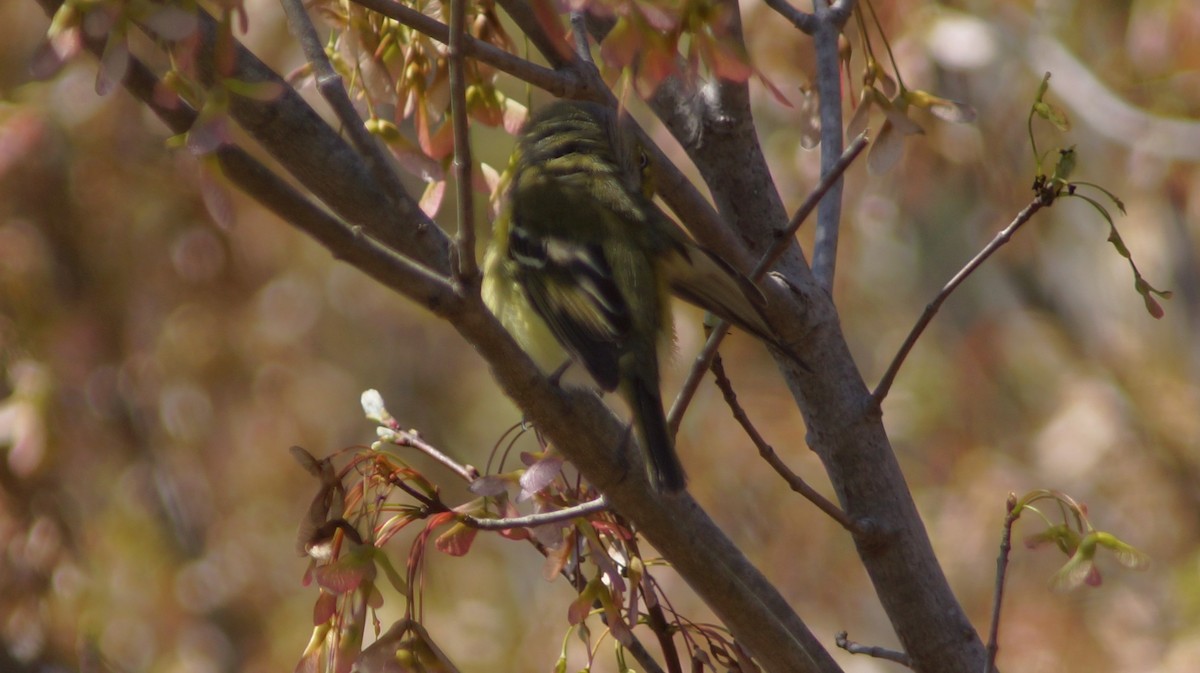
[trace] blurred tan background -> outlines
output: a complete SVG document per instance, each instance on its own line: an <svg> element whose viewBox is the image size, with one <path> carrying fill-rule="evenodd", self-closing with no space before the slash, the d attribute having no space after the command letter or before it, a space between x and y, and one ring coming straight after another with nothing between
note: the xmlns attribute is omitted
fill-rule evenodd
<svg viewBox="0 0 1200 673"><path fill-rule="evenodd" d="M359 407L359 392L376 387L400 421L464 462L482 465L495 441L521 416L493 385L484 362L448 327L387 292L237 193L233 226L216 226L202 203L194 158L165 147L166 130L126 94L94 95L95 61L84 57L48 82L30 82L29 61L49 22L32 0L9 0L0 7L0 395L0 669L38 671L77 670L81 650L128 672L290 671L309 637L314 590L300 585L306 562L293 553L293 535L316 484L286 454L295 443L319 456L375 438ZM848 178L836 300L865 380L872 386L934 292L1028 202L1034 173L1024 121L1043 70L1054 71L1049 99L1069 112L1075 127L1066 135L1040 134L1042 146L1077 145L1077 176L1120 194L1129 212L1116 223L1150 283L1176 291L1161 321L1146 314L1126 262L1106 242L1107 224L1081 201L1063 201L1039 216L947 303L904 367L883 411L889 430L951 583L981 632L986 631L1005 497L1040 487L1060 489L1088 504L1093 521L1151 555L1150 570L1135 574L1102 559L1103 586L1054 594L1047 581L1065 558L1050 550L1014 549L1000 645L1002 670L1185 673L1200 661L1200 161L1200 5L1178 2L966 2L973 16L902 1L881 9L907 84L972 104L979 114L973 125L952 125L915 112L927 135L908 139L903 160L883 177L856 166ZM837 630L867 644L896 644L846 535L773 477L706 383L678 439L696 494L831 648ZM426 585L426 627L463 671L550 670L561 646L571 589L542 579L541 558L523 544L485 535L464 559L432 555ZM763 349L735 335L724 358L744 404L778 452L812 483L828 493L819 463L805 447L803 425ZM817 155L801 149L794 116L755 84L758 122L784 199L794 207L816 179ZM812 56L808 41L756 2L745 7L754 62L793 100ZM303 63L284 29L278 3L250 0L248 46L283 73ZM670 393L699 342L697 315L684 311ZM508 139L481 132L477 153L502 168ZM887 671L894 665L836 652L848 672ZM705 617L683 586L675 586L676 604ZM419 459L417 465L446 484L454 481ZM1018 525L1017 538L1038 531L1033 520ZM398 559L408 552L407 538L391 543Z"/></svg>

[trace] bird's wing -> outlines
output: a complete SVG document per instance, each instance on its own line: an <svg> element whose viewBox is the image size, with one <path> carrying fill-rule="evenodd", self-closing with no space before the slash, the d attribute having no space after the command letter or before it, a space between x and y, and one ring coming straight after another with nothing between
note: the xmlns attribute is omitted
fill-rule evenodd
<svg viewBox="0 0 1200 673"><path fill-rule="evenodd" d="M677 296L742 328L769 342L775 342L771 330L762 315L765 298L757 286L748 278L731 267L723 260L707 250L693 244L685 244L675 248L665 259L663 267L672 290Z"/></svg>
<svg viewBox="0 0 1200 673"><path fill-rule="evenodd" d="M630 310L614 278L613 272L601 246L595 242L582 242L555 235L538 226L514 226L509 240L509 255L516 263L520 281L532 306L564 348L583 364L602 389L610 391L617 387L619 378L619 360L632 325ZM573 214L577 217L604 217L605 213L593 210Z"/></svg>

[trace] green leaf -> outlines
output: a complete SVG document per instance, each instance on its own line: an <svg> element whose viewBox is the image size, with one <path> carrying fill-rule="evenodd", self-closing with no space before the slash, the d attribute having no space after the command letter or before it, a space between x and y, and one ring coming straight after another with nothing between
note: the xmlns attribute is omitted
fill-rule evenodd
<svg viewBox="0 0 1200 673"><path fill-rule="evenodd" d="M1051 72L1046 72L1039 84L1039 87L1036 94L1035 101L1039 103L1043 101L1044 97L1048 90L1049 86L1049 81L1051 77Z"/></svg>
<svg viewBox="0 0 1200 673"><path fill-rule="evenodd" d="M1094 559L1098 541L1094 532L1084 536L1075 552L1067 562L1053 576L1051 582L1052 587L1058 591L1067 591L1075 588L1085 583L1096 587L1100 582L1100 576L1095 566Z"/></svg>
<svg viewBox="0 0 1200 673"><path fill-rule="evenodd" d="M942 120L954 123L969 123L974 121L976 117L976 112L972 106L956 101L936 96L922 90L906 90L903 94L906 100L914 106L923 108L928 110L934 115Z"/></svg>
<svg viewBox="0 0 1200 673"><path fill-rule="evenodd" d="M1077 157L1074 146L1059 150L1059 158L1050 179L1062 182L1066 182L1075 169Z"/></svg>
<svg viewBox="0 0 1200 673"><path fill-rule="evenodd" d="M1071 124L1066 112L1051 104L1043 101L1039 101L1033 105L1033 110L1035 114L1049 122L1059 130L1065 132L1070 130Z"/></svg>
<svg viewBox="0 0 1200 673"><path fill-rule="evenodd" d="M1148 555L1109 533L1103 532L1096 532L1097 541L1100 545L1113 552L1120 564L1125 567L1136 570L1145 570L1149 565L1150 560Z"/></svg>
<svg viewBox="0 0 1200 673"><path fill-rule="evenodd" d="M1074 554L1079 545L1080 537L1078 533L1065 524L1059 524L1049 527L1040 533L1025 538L1025 544L1027 548L1034 549L1046 543L1053 543L1065 554L1070 555Z"/></svg>

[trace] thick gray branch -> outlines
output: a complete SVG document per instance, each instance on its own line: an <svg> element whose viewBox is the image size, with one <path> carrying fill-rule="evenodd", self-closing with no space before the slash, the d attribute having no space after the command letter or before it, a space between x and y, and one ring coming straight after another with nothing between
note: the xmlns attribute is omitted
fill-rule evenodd
<svg viewBox="0 0 1200 673"><path fill-rule="evenodd" d="M820 455L844 510L861 528L854 540L878 595L917 671L942 672L981 670L985 657L984 647L946 582L887 436L880 415L848 349L831 296L841 209L840 181L823 198L819 211L814 267L811 271L796 245L775 266L778 281L789 291L768 283L769 317L784 342L798 346L799 355L814 371L805 373L785 359L778 362L807 424L809 446ZM783 228L788 219L766 165L745 98L729 83L694 94L673 81L657 93L652 104L700 170L724 219L746 247L759 254L774 241L774 232ZM842 2L833 11L817 1L815 37L818 51L818 90L821 96L823 172L839 159L842 146L841 103L836 40L851 4ZM723 254L730 254L727 246L715 246ZM712 237L703 241L713 247Z"/></svg>

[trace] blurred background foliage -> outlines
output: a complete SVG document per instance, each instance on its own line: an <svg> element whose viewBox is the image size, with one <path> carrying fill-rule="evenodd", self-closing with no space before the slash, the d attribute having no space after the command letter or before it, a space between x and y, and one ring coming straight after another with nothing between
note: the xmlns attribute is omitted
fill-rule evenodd
<svg viewBox="0 0 1200 673"><path fill-rule="evenodd" d="M377 387L401 422L464 462L480 465L519 412L497 391L482 360L451 330L342 263L237 193L234 224L220 227L206 214L195 159L165 146L166 130L124 92L95 96L95 61L80 58L49 82L31 82L29 62L49 22L32 0L0 4L0 457L0 670L98 670L190 672L291 670L309 637L314 591L299 584L307 562L293 553L293 536L316 484L285 452L295 443L319 456L375 438L358 405L361 390ZM907 1L878 4L907 84L974 105L977 122L953 126L914 111L926 134L907 139L904 157L887 175L870 176L860 164L849 173L836 299L864 378L873 384L935 291L1028 201L1035 170L1025 133L1025 118L1043 71L1053 71L1050 99L1073 117L1069 134L1041 138L1042 147L1077 145L1080 179L1099 183L1122 197L1130 212L1116 222L1149 282L1176 292L1161 321L1147 316L1127 265L1106 243L1106 223L1080 201L1064 201L1042 214L947 303L906 364L883 408L887 425L950 581L980 630L986 630L1005 496L1042 487L1061 489L1089 505L1093 521L1151 555L1148 573L1119 572L1109 563L1102 587L1054 594L1047 582L1064 557L1015 548L1001 634L1000 666L1011 671L1193 671L1200 658L1200 338L1200 6L1187 0L982 2L940 4ZM694 493L830 646L837 630L867 644L896 644L845 533L780 484L732 422L715 388L704 387L678 440ZM430 558L425 625L463 671L547 670L558 656L571 588L542 580L541 557L520 543L483 535L466 558ZM744 404L781 455L812 483L824 486L819 461L805 448L802 422L763 349L735 335L724 358ZM812 73L811 45L757 1L743 7L752 62L794 102ZM760 132L786 203L797 205L817 177L817 155L801 148L796 115L752 81ZM274 1L248 0L249 47L283 73L303 64ZM698 315L682 312L673 382L699 344ZM478 136L482 158L502 168L510 139L493 131ZM891 670L895 666L837 652L847 671ZM703 618L703 609L677 582L675 605ZM451 484L434 465L413 460L432 477ZM395 540L398 559L410 540Z"/></svg>

